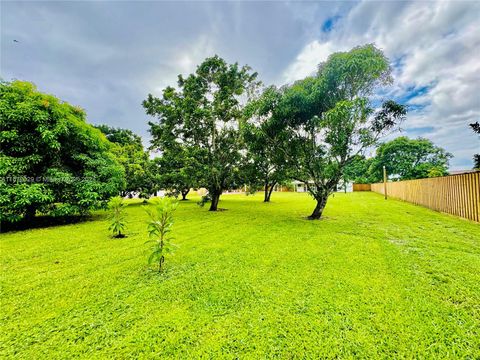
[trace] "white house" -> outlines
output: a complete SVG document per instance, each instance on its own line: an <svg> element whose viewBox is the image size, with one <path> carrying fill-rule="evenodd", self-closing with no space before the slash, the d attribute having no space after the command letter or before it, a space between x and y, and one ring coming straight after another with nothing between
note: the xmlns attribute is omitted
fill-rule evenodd
<svg viewBox="0 0 480 360"><path fill-rule="evenodd" d="M353 182L350 182L344 183L343 180L340 180L339 184L337 186L337 192L353 192Z"/></svg>
<svg viewBox="0 0 480 360"><path fill-rule="evenodd" d="M336 192L353 192L353 183L351 182L347 182L345 186L342 180L338 184ZM307 184L303 182L297 181L293 181L295 192L307 192ZM310 186L313 186L313 182L311 181L309 182Z"/></svg>

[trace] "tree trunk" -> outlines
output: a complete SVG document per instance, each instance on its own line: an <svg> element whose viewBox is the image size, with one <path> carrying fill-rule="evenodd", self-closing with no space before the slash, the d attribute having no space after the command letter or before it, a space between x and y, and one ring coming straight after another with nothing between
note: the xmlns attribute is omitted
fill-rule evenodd
<svg viewBox="0 0 480 360"><path fill-rule="evenodd" d="M328 194L327 196L322 196L321 198L317 198L317 203L315 208L311 215L307 218L310 220L316 220L320 219L324 210L328 198Z"/></svg>
<svg viewBox="0 0 480 360"><path fill-rule="evenodd" d="M209 210L210 211L217 211L219 199L221 194L221 191L215 191L211 193L212 198L211 200L211 204Z"/></svg>
<svg viewBox="0 0 480 360"><path fill-rule="evenodd" d="M25 213L24 217L24 221L28 223L29 222L30 222L34 219L36 212L36 207L34 206L28 206Z"/></svg>
<svg viewBox="0 0 480 360"><path fill-rule="evenodd" d="M268 182L265 182L264 187L264 202L269 202L268 191L269 193L268 189L269 190L268 186Z"/></svg>
<svg viewBox="0 0 480 360"><path fill-rule="evenodd" d="M182 202L183 201L187 200L186 197L190 190L191 189L185 189L181 191L182 198Z"/></svg>
<svg viewBox="0 0 480 360"><path fill-rule="evenodd" d="M276 182L273 182L269 188L268 183L265 184L264 202L270 202L271 195L276 184Z"/></svg>

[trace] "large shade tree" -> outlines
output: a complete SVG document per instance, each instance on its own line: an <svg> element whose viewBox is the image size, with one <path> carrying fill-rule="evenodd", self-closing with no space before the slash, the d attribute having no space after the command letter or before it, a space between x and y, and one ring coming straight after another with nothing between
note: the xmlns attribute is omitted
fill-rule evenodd
<svg viewBox="0 0 480 360"><path fill-rule="evenodd" d="M15 81L0 83L0 209L2 221L17 221L23 218L30 220L39 211L44 214L53 215L61 215L84 214L90 210L102 206L110 197L119 193L124 185L124 171L111 152L111 145L99 131L85 122L85 113L81 109L59 100L53 96L40 93L32 83Z"/></svg>
<svg viewBox="0 0 480 360"><path fill-rule="evenodd" d="M283 125L273 121L271 117L277 105L281 99L281 91L272 86L265 89L259 97L253 100L247 105L245 113L246 120L242 127L242 132L247 150L246 163L243 169L246 183L253 187L262 186L264 190L264 202L269 202L271 197L272 192L276 185L288 180L289 176L288 166L285 161L283 154L279 149L288 141L288 133L284 131Z"/></svg>
<svg viewBox="0 0 480 360"><path fill-rule="evenodd" d="M390 100L385 101L376 111L372 103L371 96L377 88L391 83L389 62L382 52L373 45L365 45L346 52L332 54L325 63L320 64L317 74L295 83L286 89L273 115L277 122L282 123L289 135L290 140L283 150L297 180L306 183L308 191L316 201L316 205L309 219L320 219L330 194L335 190L344 173L344 169L357 155L361 155L369 148L376 145L381 137L396 129L398 122L402 120L406 113L405 107Z"/></svg>
<svg viewBox="0 0 480 360"><path fill-rule="evenodd" d="M448 175L448 170L449 160L453 155L442 148L434 145L432 141L424 138L412 139L402 136L382 144L377 148L371 171L371 175L374 181L381 181L383 177L383 168L384 166L389 177L398 180L407 180Z"/></svg>
<svg viewBox="0 0 480 360"><path fill-rule="evenodd" d="M181 194L182 200L186 200L191 188L196 188L200 180L201 173L201 169L194 156L195 152L195 148L187 145L182 142L180 135L170 130L169 126L179 121L176 117L181 116L181 108L182 104L178 95L172 88L165 90L163 99L165 102L159 107L160 102L156 99L149 100L150 102L144 102L144 106L148 106L147 112L156 111L164 111L163 115L163 119L170 119L162 124L159 124L150 122L150 131L152 135L151 145L151 149L157 151L160 155L153 160L158 187L167 190L167 194L176 197Z"/></svg>
<svg viewBox="0 0 480 360"><path fill-rule="evenodd" d="M216 211L222 192L230 188L239 186L239 169L242 159L242 140L239 130L245 104L249 95L258 87L257 75L247 66L240 67L237 63L228 64L218 56L208 58L196 68L196 72L186 77L178 76L177 89L168 86L163 92L162 98L157 98L150 94L143 104L148 114L158 117L158 122L150 122L153 145L157 144L160 152L166 151L170 148L181 147L188 152L188 156L194 159L195 172L198 176L197 181L199 185L207 188L211 199L210 211Z"/></svg>

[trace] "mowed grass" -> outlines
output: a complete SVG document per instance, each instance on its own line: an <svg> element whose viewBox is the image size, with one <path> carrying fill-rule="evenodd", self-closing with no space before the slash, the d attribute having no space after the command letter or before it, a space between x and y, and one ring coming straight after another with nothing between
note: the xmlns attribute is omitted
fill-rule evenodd
<svg viewBox="0 0 480 360"><path fill-rule="evenodd" d="M174 256L167 258L165 274L160 275L146 266L146 214L138 202L128 206L128 238L112 240L107 230L108 224L102 211L92 221L70 225L1 234L1 357L30 359L49 358L235 358L248 359L271 358L480 358L480 225L395 200L386 201L379 195L371 193L336 194L328 202L324 220L314 222L305 220L315 203L305 194L274 193L270 204L261 203L261 196L227 195L222 197L220 206L228 211L213 213L197 206L195 200L180 203L174 231L178 248Z"/></svg>

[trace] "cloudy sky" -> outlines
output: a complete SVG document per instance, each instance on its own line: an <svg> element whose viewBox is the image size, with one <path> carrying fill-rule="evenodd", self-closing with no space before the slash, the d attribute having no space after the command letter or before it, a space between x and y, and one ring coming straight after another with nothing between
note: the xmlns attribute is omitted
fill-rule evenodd
<svg viewBox="0 0 480 360"><path fill-rule="evenodd" d="M87 110L88 122L109 124L134 130L148 142L148 119L140 104L148 93L159 94L166 85L174 85L178 74L191 72L205 57L217 54L229 61L248 64L256 70L265 84L285 84L312 74L318 63L325 60L331 52L347 50L357 45L373 43L383 49L393 64L395 85L381 96L390 96L411 106L403 134L412 137L427 137L454 154L451 169L472 168L472 153L480 152L480 141L467 126L480 118L480 2L408 2L404 1L336 2L159 2L95 1L9 2L1 1L1 77L5 80L20 79L34 82L42 90Z"/></svg>

